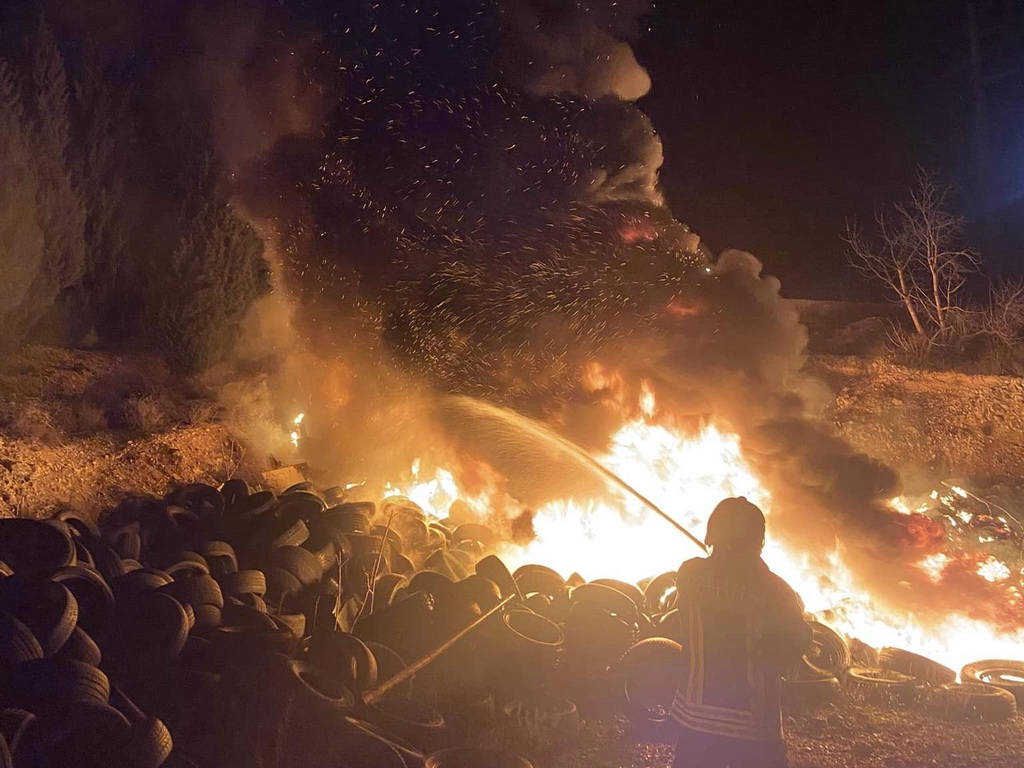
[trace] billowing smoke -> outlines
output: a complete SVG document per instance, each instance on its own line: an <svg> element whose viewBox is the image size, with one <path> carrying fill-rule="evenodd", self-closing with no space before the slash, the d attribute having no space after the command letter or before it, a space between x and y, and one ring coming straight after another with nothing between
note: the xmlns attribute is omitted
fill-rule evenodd
<svg viewBox="0 0 1024 768"><path fill-rule="evenodd" d="M604 98L632 102L647 94L651 86L650 77L637 60L627 40L639 32L640 18L651 9L648 0L625 0L621 2L599 2L586 4L529 0L502 0L498 5L509 34L504 55L512 76L521 78L521 84L531 93L540 97L565 96L598 100Z"/></svg>
<svg viewBox="0 0 1024 768"><path fill-rule="evenodd" d="M264 385L280 420L305 411L310 420L309 457L336 476L394 472L417 451L437 447L425 407L434 391L470 394L544 418L591 449L600 449L622 419L615 396L585 388L581 371L594 363L616 371L627 392L652 381L667 412L682 423L719 422L740 435L743 450L775 498L772 529L815 557L840 538L864 582L901 605L942 610L989 585L974 577L955 589L933 588L909 564L940 545L936 531L915 515L894 515L883 503L898 488L895 472L853 451L814 417L814 387L801 376L806 332L779 298L779 286L749 254L730 252L710 261L695 236L666 210L657 182L662 150L650 121L634 103L651 85L628 44L648 7L638 0L382 0L372 3L344 0L325 5L195 4L188 16L188 39L196 55L187 77L212 112L211 130L229 186L267 244L277 271L276 292L253 313L239 358Z"/></svg>

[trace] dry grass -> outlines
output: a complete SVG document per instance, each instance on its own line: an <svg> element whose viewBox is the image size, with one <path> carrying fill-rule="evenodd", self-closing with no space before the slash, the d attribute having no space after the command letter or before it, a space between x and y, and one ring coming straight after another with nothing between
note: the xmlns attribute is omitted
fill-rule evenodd
<svg viewBox="0 0 1024 768"><path fill-rule="evenodd" d="M162 430L168 424L168 412L158 397L151 395L143 396L129 396L122 401L120 409L120 420L124 427L135 432L143 434L154 434Z"/></svg>
<svg viewBox="0 0 1024 768"><path fill-rule="evenodd" d="M64 437L61 431L55 423L50 411L41 401L33 399L22 402L16 407L9 422L9 432L14 436L31 443L37 442L47 445L55 445L60 443Z"/></svg>
<svg viewBox="0 0 1024 768"><path fill-rule="evenodd" d="M109 428L108 420L103 409L94 403L87 400L76 400L55 411L54 418L63 432L71 436L78 436L91 435Z"/></svg>
<svg viewBox="0 0 1024 768"><path fill-rule="evenodd" d="M186 403L186 421L191 426L199 426L207 424L217 420L218 414L218 407L214 402L206 400L194 400Z"/></svg>

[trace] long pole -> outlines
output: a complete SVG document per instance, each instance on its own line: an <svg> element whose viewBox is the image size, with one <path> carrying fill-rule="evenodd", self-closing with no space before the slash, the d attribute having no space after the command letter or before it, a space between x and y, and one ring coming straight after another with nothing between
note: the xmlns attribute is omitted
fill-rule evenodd
<svg viewBox="0 0 1024 768"><path fill-rule="evenodd" d="M375 688L363 693L362 700L364 704L371 704L382 697L388 692L414 675L436 659L461 639L506 605L517 596L513 594L506 597L496 605L453 636L435 650L405 668Z"/></svg>
<svg viewBox="0 0 1024 768"><path fill-rule="evenodd" d="M357 729L374 737L402 753L407 755L418 761L423 761L425 755L408 747L391 740L385 735L375 730L368 727L361 721L350 716L345 716L345 721Z"/></svg>
<svg viewBox="0 0 1024 768"><path fill-rule="evenodd" d="M582 459L595 470L633 496L648 508L660 516L694 543L707 554L707 547L704 542L699 539L681 524L646 497L581 449L577 448Z"/></svg>

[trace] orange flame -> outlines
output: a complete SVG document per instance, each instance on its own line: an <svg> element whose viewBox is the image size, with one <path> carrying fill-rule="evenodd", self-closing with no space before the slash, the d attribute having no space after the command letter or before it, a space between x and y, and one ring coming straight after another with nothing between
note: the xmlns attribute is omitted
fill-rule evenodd
<svg viewBox="0 0 1024 768"><path fill-rule="evenodd" d="M744 460L738 438L712 425L695 437L653 422L656 401L652 388L644 384L638 418L619 428L607 453L598 460L700 537L708 514L723 497L743 495L763 508L768 518L769 532L764 557L771 568L794 587L804 600L807 610L850 638L858 638L875 647L895 646L931 657L958 670L965 663L982 658L1024 658L1024 629L1008 630L962 613L950 613L939 623L884 607L859 584L848 566L841 541L815 560L771 535L771 498ZM506 542L499 551L511 568L527 563L543 563L566 576L575 571L586 579L615 578L633 582L678 568L683 560L702 554L671 526L634 499L609 497L607 501L582 503L572 499L551 500L532 516L533 540L521 545ZM444 519L453 500L462 500L487 520L493 510L516 507L496 485L466 493L451 470L439 470L431 478L419 478L418 469L410 483L387 491L409 497L438 519ZM916 566L935 585L950 577L954 565L995 584L1011 577L1010 567L991 555L967 564L943 552L924 557ZM938 524L897 497L890 504L908 526L909 535L934 540ZM614 375L596 366L587 372L590 385L597 387L614 385ZM1005 594L1021 598L1012 587ZM964 498L962 489L952 491Z"/></svg>

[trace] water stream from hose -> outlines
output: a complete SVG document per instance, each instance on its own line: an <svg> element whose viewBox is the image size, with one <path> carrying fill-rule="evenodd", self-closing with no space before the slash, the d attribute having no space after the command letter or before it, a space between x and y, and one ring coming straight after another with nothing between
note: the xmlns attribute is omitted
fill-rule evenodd
<svg viewBox="0 0 1024 768"><path fill-rule="evenodd" d="M450 395L441 397L438 404L438 417L442 424L457 437L471 442L485 453L491 464L502 470L513 470L519 474L530 474L536 478L564 472L568 466L585 471L606 484L610 484L641 502L645 507L661 517L706 553L707 549L704 543L664 510L599 462L580 446L560 435L545 424L518 413L472 397Z"/></svg>

